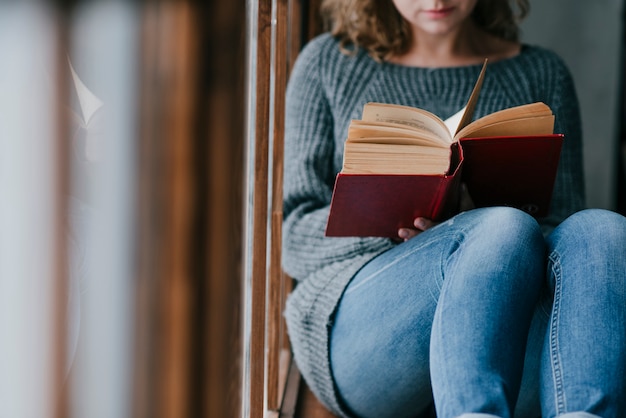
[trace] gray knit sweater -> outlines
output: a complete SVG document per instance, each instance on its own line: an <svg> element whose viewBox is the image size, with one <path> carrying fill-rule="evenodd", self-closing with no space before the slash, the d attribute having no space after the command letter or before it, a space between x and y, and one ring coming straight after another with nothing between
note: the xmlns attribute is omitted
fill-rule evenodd
<svg viewBox="0 0 626 418"><path fill-rule="evenodd" d="M324 404L338 415L349 416L338 402L331 375L328 349L329 333L337 304L348 282L359 269L372 258L395 245L391 240L379 238L325 238L324 233L335 176L341 170L343 146L350 120L359 118L364 104L371 101L410 105L429 110L445 120L465 105L480 70L481 65L446 68L418 68L376 62L362 50L350 57L340 52L337 41L327 33L311 41L300 54L288 84L286 114L284 192L283 267L298 283L288 300L285 315L296 361L310 388ZM574 212L582 208L584 203L581 132L578 102L570 74L562 61L554 53L538 47L524 46L521 53L513 58L489 64L475 115L479 117L507 107L540 101L550 106L556 115L555 132L566 134L549 217L540 221L546 231Z"/></svg>

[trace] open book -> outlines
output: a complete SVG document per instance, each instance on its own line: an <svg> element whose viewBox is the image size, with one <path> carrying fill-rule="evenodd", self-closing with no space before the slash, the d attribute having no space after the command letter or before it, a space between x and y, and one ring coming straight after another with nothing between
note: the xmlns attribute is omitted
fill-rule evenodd
<svg viewBox="0 0 626 418"><path fill-rule="evenodd" d="M465 182L476 207L500 205L518 207L538 217L547 215L559 158L563 136L554 133L554 116L548 106L540 102L509 108L472 120L486 69L486 61L466 106L458 113L445 121L425 110L406 106L378 103L366 103L361 120L352 120L345 145L343 167L336 179L326 232L326 236L381 236L396 237L399 227L412 227L414 217L422 216L435 220L443 220L455 214L458 210L460 183Z"/></svg>

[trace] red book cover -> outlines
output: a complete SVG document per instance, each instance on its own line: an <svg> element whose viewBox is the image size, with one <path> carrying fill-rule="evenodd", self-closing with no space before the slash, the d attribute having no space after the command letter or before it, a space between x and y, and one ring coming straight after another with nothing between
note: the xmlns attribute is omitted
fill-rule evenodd
<svg viewBox="0 0 626 418"><path fill-rule="evenodd" d="M541 136L509 137L466 138L460 140L465 158L462 177L476 207L501 206L509 206L519 208L536 217L547 217L563 141L563 134Z"/></svg>
<svg viewBox="0 0 626 418"><path fill-rule="evenodd" d="M460 170L462 163L453 161L453 172L448 175L362 174L349 174L339 173L336 178L325 236L364 236L397 237L398 227L413 227L413 220L417 217L425 217L437 220L447 219L456 212L459 200ZM453 157L458 155L455 150L459 148L454 144L452 150ZM462 156L454 159L462 161Z"/></svg>
<svg viewBox="0 0 626 418"><path fill-rule="evenodd" d="M495 206L510 206L522 209L537 217L545 216L548 211L564 135L555 134L542 136L472 138L460 139L459 154L455 152L456 144L452 145L452 156L459 155L459 163L452 162L453 171L447 175L337 174L325 236L364 236L397 237L398 227L412 227L414 218L419 216L437 220L444 220L455 214L458 209L460 183L465 182L476 207Z"/></svg>

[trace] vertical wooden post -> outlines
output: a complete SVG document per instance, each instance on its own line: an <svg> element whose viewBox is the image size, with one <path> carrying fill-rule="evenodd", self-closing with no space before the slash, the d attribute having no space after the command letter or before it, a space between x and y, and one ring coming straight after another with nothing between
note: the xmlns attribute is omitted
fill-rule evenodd
<svg viewBox="0 0 626 418"><path fill-rule="evenodd" d="M323 0L307 0L307 12L308 20L307 18L306 38L305 42L320 34L323 29L323 26L320 14L320 7Z"/></svg>
<svg viewBox="0 0 626 418"><path fill-rule="evenodd" d="M286 87L291 70L302 46L302 6L300 0L288 0L287 5L287 14L286 23L287 29L286 38L286 55L285 82L284 89L281 96L283 97L281 112L284 112L285 106L284 96L286 92ZM293 280L283 272L282 307L284 309L287 297L293 289ZM288 351L290 354L290 344L287 332L286 325L283 320L282 338L281 336L283 351ZM282 135L284 143L284 115L283 113L282 129L283 129ZM281 198L283 197L281 184Z"/></svg>
<svg viewBox="0 0 626 418"><path fill-rule="evenodd" d="M274 65L274 96L272 116L273 116L272 161L271 237L269 277L268 320L268 351L267 372L268 410L279 410L282 395L284 379L279 379L281 358L283 329L282 310L283 306L284 280L281 265L282 225L282 202L284 134L284 121L285 93L287 77L288 0L276 0L275 26Z"/></svg>
<svg viewBox="0 0 626 418"><path fill-rule="evenodd" d="M288 0L288 23L289 27L288 31L288 54L287 59L288 65L288 69L292 68L301 47L302 35L302 18L303 8L300 0Z"/></svg>
<svg viewBox="0 0 626 418"><path fill-rule="evenodd" d="M244 75L245 23L242 18L245 14L245 2L212 1L202 7L204 34L202 38L204 65L201 73L209 89L199 106L203 134L199 144L199 156L205 163L197 165L206 181L198 196L207 196L201 205L201 216L205 217L204 228L208 253L201 254L201 262L206 273L205 284L201 290L204 301L201 305L203 324L198 330L200 334L201 352L199 357L207 357L202 363L203 385L199 394L203 409L202 417L240 417L242 379L241 366L242 347L241 318L243 272L241 259L243 234L242 216L244 174L243 169L243 152L245 109L243 93Z"/></svg>
<svg viewBox="0 0 626 418"><path fill-rule="evenodd" d="M165 23L161 40L165 48L163 58L171 67L165 67L171 91L164 115L166 121L164 141L165 151L169 164L169 180L164 185L167 194L165 222L167 226L164 244L168 250L161 255L168 261L164 271L166 275L162 297L165 330L164 347L164 374L162 382L162 416L169 418L186 418L189 413L190 374L191 328L193 305L193 276L191 266L192 221L194 217L194 204L192 166L193 139L192 134L195 97L195 52L196 25L190 4L183 2L163 2Z"/></svg>
<svg viewBox="0 0 626 418"><path fill-rule="evenodd" d="M137 363L134 414L139 417L187 418L191 411L193 326L195 309L194 294L197 284L197 277L192 267L193 257L194 218L196 214L194 165L195 117L197 70L197 24L190 2L153 1L145 4L143 25L142 112L142 135L140 161L140 203L139 252L140 259L137 298L137 328L139 333L135 353Z"/></svg>
<svg viewBox="0 0 626 418"><path fill-rule="evenodd" d="M244 104L243 94L245 25L242 17L246 7L238 2L212 2L151 0L142 5L143 31L141 80L142 84L142 129L140 146L139 229L139 265L137 303L137 329L135 399L133 417L236 417L241 404L240 362L242 243Z"/></svg>
<svg viewBox="0 0 626 418"><path fill-rule="evenodd" d="M264 371L265 350L266 278L268 191L268 163L269 141L271 47L271 0L259 0L256 21L257 38L256 56L255 99L254 148L253 210L252 231L251 288L250 353L250 394L249 405L251 418L261 418L265 412L264 395L265 380Z"/></svg>

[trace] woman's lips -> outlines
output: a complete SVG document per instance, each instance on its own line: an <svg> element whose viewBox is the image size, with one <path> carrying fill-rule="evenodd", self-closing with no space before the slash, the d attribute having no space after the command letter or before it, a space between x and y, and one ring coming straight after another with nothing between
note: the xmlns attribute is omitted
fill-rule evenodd
<svg viewBox="0 0 626 418"><path fill-rule="evenodd" d="M429 17L433 19L440 19L448 16L453 12L454 8L455 7L448 7L446 8L436 9L424 10L424 13Z"/></svg>

